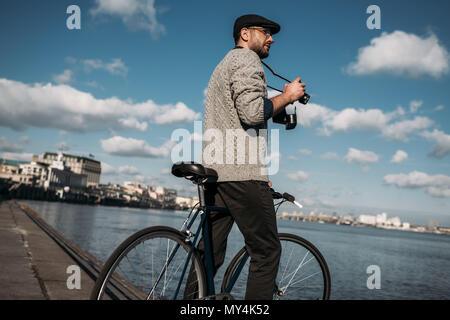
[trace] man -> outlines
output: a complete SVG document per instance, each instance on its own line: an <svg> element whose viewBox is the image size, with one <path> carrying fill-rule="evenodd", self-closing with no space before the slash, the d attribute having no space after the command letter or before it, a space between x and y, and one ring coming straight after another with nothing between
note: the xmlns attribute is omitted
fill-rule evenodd
<svg viewBox="0 0 450 320"><path fill-rule="evenodd" d="M271 194L268 184L267 171L264 163L251 161L252 155L245 147L255 141L266 150L266 132L268 119L280 112L289 104L299 99L305 93L305 84L300 82L300 78L295 79L292 83L285 85L283 93L271 99L267 99L267 85L261 60L269 56L269 50L274 41L272 36L280 31L280 26L276 23L258 15L251 14L239 17L235 22L233 32L236 47L230 51L214 70L207 89L204 128L203 165L217 171L219 178L217 183L206 188L206 204L229 208L229 214L215 212L211 213L213 255L215 271L222 265L225 255L227 237L235 220L244 237L247 250L251 257L245 299L272 299L281 250L277 232L276 218ZM245 139L234 141L226 136L231 132L241 134ZM219 141L212 133L220 133L223 138ZM203 239L199 246L202 254L203 246Z"/></svg>

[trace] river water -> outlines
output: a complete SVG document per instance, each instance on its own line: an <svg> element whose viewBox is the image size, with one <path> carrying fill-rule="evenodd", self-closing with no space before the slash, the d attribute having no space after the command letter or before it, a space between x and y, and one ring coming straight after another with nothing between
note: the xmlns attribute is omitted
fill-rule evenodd
<svg viewBox="0 0 450 320"><path fill-rule="evenodd" d="M278 231L296 234L312 242L321 252L325 258L330 270L332 282L331 299L450 299L450 236L402 231L282 220L278 220ZM20 201L39 213L44 220L71 240L104 262L117 246L125 239L133 233L148 226L165 225L179 229L186 218L186 212L146 209L142 209L80 205L54 202L28 201ZM243 246L243 238L235 225L229 237L225 263L216 276L216 285L220 287L222 276L228 263L239 249ZM381 283L380 289L369 289L367 284L374 271L371 266L379 266Z"/></svg>

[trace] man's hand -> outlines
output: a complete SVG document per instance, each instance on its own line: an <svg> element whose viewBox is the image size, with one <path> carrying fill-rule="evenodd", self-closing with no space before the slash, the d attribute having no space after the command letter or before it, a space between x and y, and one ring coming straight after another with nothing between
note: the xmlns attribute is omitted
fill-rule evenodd
<svg viewBox="0 0 450 320"><path fill-rule="evenodd" d="M271 100L274 106L273 117L280 112L288 105L298 100L305 94L305 90L306 84L299 82L302 80L298 76L294 81L290 83L285 85L283 93L275 97L271 98Z"/></svg>
<svg viewBox="0 0 450 320"><path fill-rule="evenodd" d="M286 94L291 103L292 103L300 99L305 93L305 91L306 83L302 83L300 77L297 77L294 81L288 84L285 84L284 87L283 93Z"/></svg>

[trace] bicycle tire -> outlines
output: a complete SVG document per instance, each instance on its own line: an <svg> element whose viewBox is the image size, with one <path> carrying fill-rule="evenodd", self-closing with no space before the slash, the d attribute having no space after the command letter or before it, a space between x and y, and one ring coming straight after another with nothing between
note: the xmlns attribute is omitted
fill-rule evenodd
<svg viewBox="0 0 450 320"><path fill-rule="evenodd" d="M179 298L198 299L206 295L206 278L203 266L195 248L191 255L182 280L178 295L174 295L191 247L191 242L186 240L186 236L178 230L163 226L156 226L143 229L130 236L117 247L107 261L95 283L90 298L94 300L112 299L123 300L171 300ZM186 280L192 265L195 270L193 282L196 287L194 295L187 297L182 294L185 289ZM175 247L176 249L171 262L166 264ZM143 254L132 256L138 249L142 249ZM149 259L145 256L150 253L155 254ZM158 263L154 260L162 260ZM173 280L169 286L169 280Z"/></svg>
<svg viewBox="0 0 450 320"><path fill-rule="evenodd" d="M303 238L292 234L280 233L278 234L282 247L282 251L279 268L276 281L276 288L274 294L274 299L301 300L329 300L331 289L331 279L328 267L324 258L318 249L310 242ZM243 299L245 292L248 270L249 258L242 269L239 274L235 284L231 288L227 288L234 274L245 255L249 257L244 246L235 256L231 261L225 273L222 284L222 292L230 293L236 300ZM295 261L300 261L300 265L293 264L294 271L288 270L294 251L299 253L299 258ZM303 290L308 286L298 287L293 286L306 280L309 285L309 290ZM288 271L289 284L285 287L283 282ZM293 280L297 275L303 278ZM310 253L312 257L305 260ZM299 268L304 268L301 273ZM308 264L312 261L316 261L311 264ZM290 253L287 249L291 248ZM315 273L308 274L313 271ZM315 275L321 273L316 277Z"/></svg>

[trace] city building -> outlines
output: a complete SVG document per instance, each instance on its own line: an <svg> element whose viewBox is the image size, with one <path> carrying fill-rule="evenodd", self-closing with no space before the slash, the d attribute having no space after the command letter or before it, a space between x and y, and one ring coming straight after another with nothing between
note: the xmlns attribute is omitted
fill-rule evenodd
<svg viewBox="0 0 450 320"><path fill-rule="evenodd" d="M38 186L39 187L43 186L45 182L48 178L48 170L49 164L42 163L35 161L31 161L30 163L20 164L19 166L19 170L21 177L24 180L18 181L28 185Z"/></svg>
<svg viewBox="0 0 450 320"><path fill-rule="evenodd" d="M177 206L181 208L192 208L198 201L198 199L197 198L193 198L177 196L175 201Z"/></svg>
<svg viewBox="0 0 450 320"><path fill-rule="evenodd" d="M134 194L138 194L141 196L143 196L146 192L147 194L147 186L139 182L133 181L126 181L125 183L124 181L123 191L128 194L132 195Z"/></svg>
<svg viewBox="0 0 450 320"><path fill-rule="evenodd" d="M68 168L73 172L77 174L86 175L87 179L87 186L90 187L91 186L98 187L100 182L101 168L101 162L90 158L62 153L63 160ZM49 165L58 158L58 153L45 152L41 158L41 162L49 164Z"/></svg>
<svg viewBox="0 0 450 320"><path fill-rule="evenodd" d="M383 213L377 215L376 218L376 224L378 225L382 225L386 223L387 221L387 213L383 212Z"/></svg>
<svg viewBox="0 0 450 320"><path fill-rule="evenodd" d="M83 174L74 173L69 167L65 165L64 157L62 153L59 153L56 159L52 161L48 168L47 176L43 184L45 189L52 188L60 188L79 189L85 188L87 185L87 175Z"/></svg>
<svg viewBox="0 0 450 320"><path fill-rule="evenodd" d="M4 179L9 180L9 179L15 182L19 182L19 178L20 164L25 163L19 161L0 158L0 178Z"/></svg>
<svg viewBox="0 0 450 320"><path fill-rule="evenodd" d="M0 159L0 178L7 179L20 184L29 185L39 187L41 187L46 179L47 179L48 165L43 163L38 162L34 156L33 161L29 162L18 161L14 160Z"/></svg>
<svg viewBox="0 0 450 320"><path fill-rule="evenodd" d="M388 219L386 223L386 225L391 226L396 228L400 228L402 225L401 221L400 221L399 217L394 217L389 219Z"/></svg>
<svg viewBox="0 0 450 320"><path fill-rule="evenodd" d="M177 192L176 189L164 188L164 200L167 205L175 205L177 196Z"/></svg>
<svg viewBox="0 0 450 320"><path fill-rule="evenodd" d="M366 215L360 215L358 219L360 223L365 224L372 225L376 225L377 221L377 220L376 216Z"/></svg>

